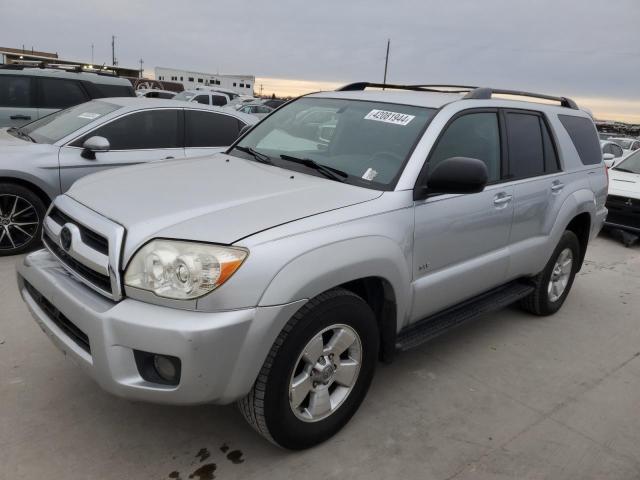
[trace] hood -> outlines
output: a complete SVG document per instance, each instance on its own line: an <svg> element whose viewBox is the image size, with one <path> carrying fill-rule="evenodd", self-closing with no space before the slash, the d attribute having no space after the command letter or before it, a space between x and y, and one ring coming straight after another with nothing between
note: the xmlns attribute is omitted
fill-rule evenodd
<svg viewBox="0 0 640 480"><path fill-rule="evenodd" d="M179 238L226 244L231 244L251 234L302 218L374 199L380 196L380 192L222 154L211 156L140 165L109 170L85 177L76 182L67 193L70 197L127 228L127 247L132 248L153 237Z"/></svg>
<svg viewBox="0 0 640 480"><path fill-rule="evenodd" d="M608 193L611 195L635 198L640 200L640 174L619 171L614 169L609 169L609 188Z"/></svg>

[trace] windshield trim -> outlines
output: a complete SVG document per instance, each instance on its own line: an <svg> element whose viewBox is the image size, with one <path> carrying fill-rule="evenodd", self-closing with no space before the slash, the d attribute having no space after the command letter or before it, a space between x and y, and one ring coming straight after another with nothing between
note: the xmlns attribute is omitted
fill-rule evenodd
<svg viewBox="0 0 640 480"><path fill-rule="evenodd" d="M359 187L380 191L394 191L407 165L411 159L418 145L423 138L428 127L444 106L437 108L397 102L391 102L383 101L377 102L367 99L359 99L345 98L340 96L324 97L316 97L312 95L319 92L315 92L300 96L285 103L270 112L259 122L255 124L236 140L228 149L224 151L225 154L237 157L233 152L235 148L242 140L247 135L252 131L255 126L263 122L269 117L286 105L290 105L304 98L312 98L322 100L328 99L337 100L348 100L353 102L376 103L384 103L425 109L433 112L433 114L425 123L423 127L416 136L414 141L398 170L395 176L388 184L384 184L365 181L356 176L350 175L345 179L344 184ZM278 163L274 162L273 166L319 177L329 181L333 181L322 174L307 167L291 162L281 163L279 160ZM241 152L241 157L250 161L257 161L249 155Z"/></svg>

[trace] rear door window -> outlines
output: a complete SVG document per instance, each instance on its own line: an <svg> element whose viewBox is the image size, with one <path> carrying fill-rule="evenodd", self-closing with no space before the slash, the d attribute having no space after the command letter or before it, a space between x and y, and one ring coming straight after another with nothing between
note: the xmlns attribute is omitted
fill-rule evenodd
<svg viewBox="0 0 640 480"><path fill-rule="evenodd" d="M109 140L111 150L153 149L182 148L182 143L179 132L179 110L173 109L163 109L138 112L119 118L93 131L74 143L73 146L81 146L86 139L93 136L101 136Z"/></svg>
<svg viewBox="0 0 640 480"><path fill-rule="evenodd" d="M581 161L585 165L592 165L602 163L602 155L597 133L594 123L588 118L571 115L557 115L560 121L569 135L577 151Z"/></svg>
<svg viewBox="0 0 640 480"><path fill-rule="evenodd" d="M213 95L212 98L212 105L218 106L222 106L226 105L227 101L226 98L220 95Z"/></svg>
<svg viewBox="0 0 640 480"><path fill-rule="evenodd" d="M522 113L506 112L506 126L509 164L509 178L514 179L525 178L540 175L544 173L544 150L539 119L537 115Z"/></svg>
<svg viewBox="0 0 640 480"><path fill-rule="evenodd" d="M75 80L44 78L40 78L39 81L40 104L38 106L41 108L52 108L61 109L80 104L89 100L89 98L79 82Z"/></svg>
<svg viewBox="0 0 640 480"><path fill-rule="evenodd" d="M186 125L186 147L215 147L231 145L238 137L240 129L245 125L234 117L229 115L199 111L190 111L185 111Z"/></svg>
<svg viewBox="0 0 640 480"><path fill-rule="evenodd" d="M34 107L31 94L32 78L24 76L6 75L0 75L0 107Z"/></svg>

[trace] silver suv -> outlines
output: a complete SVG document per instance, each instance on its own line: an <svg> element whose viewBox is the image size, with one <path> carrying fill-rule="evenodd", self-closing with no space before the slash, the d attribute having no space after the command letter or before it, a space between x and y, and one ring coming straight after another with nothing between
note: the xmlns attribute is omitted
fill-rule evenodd
<svg viewBox="0 0 640 480"><path fill-rule="evenodd" d="M582 264L588 242L599 232L606 215L607 180L594 123L571 99L526 94L560 102L560 106L494 98L493 93L524 93L473 87L387 86L359 83L335 91L312 94L288 103L251 129L224 154L178 162L136 166L85 177L55 201L46 218L43 237L46 249L28 255L18 266L19 291L45 334L105 389L128 399L174 404L229 403L237 400L244 417L264 438L289 449L305 448L332 437L355 413L367 392L378 360L390 361L397 350L406 350L476 316L515 302L534 315L551 315L561 307Z"/></svg>
<svg viewBox="0 0 640 480"><path fill-rule="evenodd" d="M86 102L92 99L110 97L136 97L130 81L106 72L88 72L81 69L67 70L52 68L41 68L9 64L0 66L0 127L17 127L36 120L62 109Z"/></svg>

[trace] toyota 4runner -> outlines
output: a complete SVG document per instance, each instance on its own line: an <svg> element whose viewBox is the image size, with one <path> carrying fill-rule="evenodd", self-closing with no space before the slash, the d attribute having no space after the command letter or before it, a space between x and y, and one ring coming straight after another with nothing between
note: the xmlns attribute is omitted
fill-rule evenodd
<svg viewBox="0 0 640 480"><path fill-rule="evenodd" d="M229 403L237 400L242 414L261 435L284 448L299 449L316 444L335 434L357 410L369 387L377 360L390 361L395 353L417 345L462 322L515 302L534 315L551 315L561 307L582 264L589 240L598 234L606 215L607 179L592 118L568 98L472 87L400 86L357 83L336 91L306 95L280 108L250 130L223 154L112 170L85 177L52 204L45 219L43 239L46 248L26 256L17 267L20 292L37 322L53 342L108 391L130 399L174 404ZM529 102L493 94L532 96Z"/></svg>

